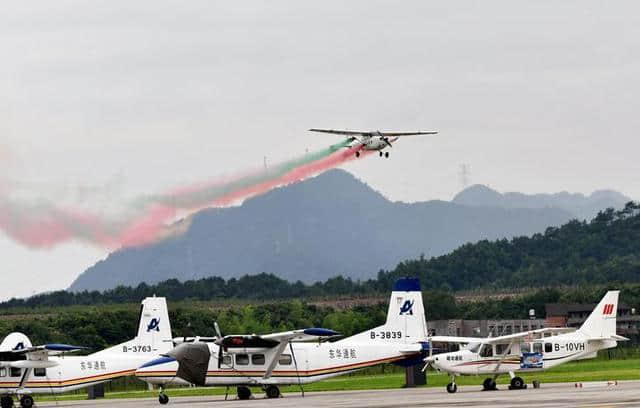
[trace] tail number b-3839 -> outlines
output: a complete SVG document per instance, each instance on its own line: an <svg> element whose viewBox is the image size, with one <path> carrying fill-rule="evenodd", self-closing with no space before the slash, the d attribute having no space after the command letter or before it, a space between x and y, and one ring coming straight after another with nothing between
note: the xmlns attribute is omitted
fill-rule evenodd
<svg viewBox="0 0 640 408"><path fill-rule="evenodd" d="M371 339L377 339L375 338L384 339L401 339L402 337L402 332L400 331L381 331L379 332L371 331L370 334Z"/></svg>

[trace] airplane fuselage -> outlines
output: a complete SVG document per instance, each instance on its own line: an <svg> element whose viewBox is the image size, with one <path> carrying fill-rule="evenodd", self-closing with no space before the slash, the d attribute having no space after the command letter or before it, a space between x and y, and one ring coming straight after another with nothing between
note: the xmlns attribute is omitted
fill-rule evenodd
<svg viewBox="0 0 640 408"><path fill-rule="evenodd" d="M277 351L276 349L235 349L231 352L221 354L223 359L219 362L219 345L209 344L211 354L206 375L205 385L277 385L306 384L341 375L375 365L397 361L419 356L419 344L409 345L401 343L387 343L383 346L345 340L329 343L293 343L282 352L271 375L265 378L268 363ZM178 362L173 361L139 369L135 373L139 379L155 384L166 384L176 377Z"/></svg>
<svg viewBox="0 0 640 408"><path fill-rule="evenodd" d="M0 367L0 395L11 394L41 394L62 393L109 381L121 377L133 375L137 367L150 359L153 355L143 355L131 356L99 354L84 356L72 356L50 357L49 361L56 364L55 366L41 369L30 370L21 388L20 384L26 369L12 369L8 367Z"/></svg>
<svg viewBox="0 0 640 408"><path fill-rule="evenodd" d="M582 359L595 358L598 350L616 347L617 342L609 340L601 341L588 341L586 336L577 332L569 334L565 334L543 338L513 344L505 358L504 353L510 344L498 345L482 344L455 352L443 353L433 356L432 363L437 370L457 375L484 375L539 371L551 368L570 361Z"/></svg>

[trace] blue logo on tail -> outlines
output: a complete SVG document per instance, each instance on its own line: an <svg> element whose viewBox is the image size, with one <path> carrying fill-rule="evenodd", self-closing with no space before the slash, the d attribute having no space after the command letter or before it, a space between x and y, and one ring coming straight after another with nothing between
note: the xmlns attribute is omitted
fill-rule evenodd
<svg viewBox="0 0 640 408"><path fill-rule="evenodd" d="M400 315L413 315L413 313L412 309L414 304L414 301L408 300L406 300L400 309Z"/></svg>
<svg viewBox="0 0 640 408"><path fill-rule="evenodd" d="M20 343L17 343L13 350L21 350L25 349L25 347L23 342L18 342Z"/></svg>
<svg viewBox="0 0 640 408"><path fill-rule="evenodd" d="M150 322L147 328L147 332L155 331L159 332L160 331L159 327L160 319L156 318L153 318Z"/></svg>

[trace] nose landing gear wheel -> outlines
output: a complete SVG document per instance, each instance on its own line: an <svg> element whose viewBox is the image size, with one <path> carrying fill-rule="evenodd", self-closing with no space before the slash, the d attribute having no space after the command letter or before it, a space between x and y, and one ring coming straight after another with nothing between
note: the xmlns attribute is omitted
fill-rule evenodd
<svg viewBox="0 0 640 408"><path fill-rule="evenodd" d="M247 400L251 398L252 393L249 387L243 386L238 386L237 389L237 395L238 399L243 400Z"/></svg>
<svg viewBox="0 0 640 408"><path fill-rule="evenodd" d="M14 402L12 397L10 396L2 396L0 399L0 407L3 408L11 408L14 406Z"/></svg>
<svg viewBox="0 0 640 408"><path fill-rule="evenodd" d="M356 154L355 155L357 158L360 157L360 152L358 151L354 153Z"/></svg>
<svg viewBox="0 0 640 408"><path fill-rule="evenodd" d="M166 394L162 393L158 396L159 403L163 405L167 404L169 402L169 398Z"/></svg>
<svg viewBox="0 0 640 408"><path fill-rule="evenodd" d="M279 398L281 395L280 391L278 387L274 385L270 385L265 388L265 392L268 398Z"/></svg>
<svg viewBox="0 0 640 408"><path fill-rule="evenodd" d="M510 389L525 389L526 387L526 385L521 377L515 377L511 379L510 385Z"/></svg>
<svg viewBox="0 0 640 408"><path fill-rule="evenodd" d="M497 386L495 380L494 380L491 378L486 378L483 382L483 389L484 391L497 390Z"/></svg>
<svg viewBox="0 0 640 408"><path fill-rule="evenodd" d="M454 383L448 383L446 387L448 393L455 393L457 390L457 385Z"/></svg>
<svg viewBox="0 0 640 408"><path fill-rule="evenodd" d="M33 407L34 403L34 401L32 397L28 395L23 395L20 399L20 404L22 408L29 408Z"/></svg>

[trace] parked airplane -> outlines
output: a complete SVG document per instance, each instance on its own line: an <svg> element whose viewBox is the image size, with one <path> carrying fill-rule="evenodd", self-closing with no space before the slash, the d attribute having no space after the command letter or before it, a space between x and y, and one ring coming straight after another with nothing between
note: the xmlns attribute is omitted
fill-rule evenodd
<svg viewBox="0 0 640 408"><path fill-rule="evenodd" d="M313 128L308 131L316 132L343 135L348 136L346 141L350 143L347 147L355 150L356 157L360 157L360 150L379 151L379 157L389 157L389 152L382 152L386 147L392 147L392 143L398 140L399 137L418 135L433 135L439 133L436 131L398 132L364 131L336 130L330 129L321 129Z"/></svg>
<svg viewBox="0 0 640 408"><path fill-rule="evenodd" d="M594 358L599 350L617 347L617 341L629 340L616 334L616 319L619 291L608 291L588 318L579 329L561 328L548 328L490 338L435 336L430 337L431 343L455 343L468 345L459 351L439 354L428 357L424 360L438 370L451 374L451 382L445 387L449 393L456 393L455 375L490 375L483 382L483 390L496 390L496 377L502 374L509 374L511 378L510 389L524 389L526 385L521 377L514 375L518 373L541 371L574 360Z"/></svg>
<svg viewBox="0 0 640 408"><path fill-rule="evenodd" d="M347 338L331 342L321 340L334 337L337 333L331 330L314 328L264 335L234 335L222 337L215 342L185 343L179 345L164 357L149 362L136 371L136 377L153 384L165 384L176 376L188 382L201 386L236 386L238 399L247 399L251 397L250 386L260 386L266 393L268 398L280 397L279 385L303 385L387 362L419 363L425 351L427 335L425 316L419 281L415 279L400 279L395 284L391 295L386 324ZM169 400L162 390L159 399L164 405Z"/></svg>
<svg viewBox="0 0 640 408"><path fill-rule="evenodd" d="M52 345L37 347L33 351L29 340L25 335L13 333L6 338L0 347L3 351L12 348L12 352L0 352L0 408L10 408L14 406L13 396L19 396L21 407L32 407L33 401L32 394L61 393L86 387L133 374L135 369L150 359L167 352L173 348L169 318L165 298L155 297L143 300L139 319L137 336L132 340L86 356L51 356L55 352L74 351L77 347L61 345Z"/></svg>

